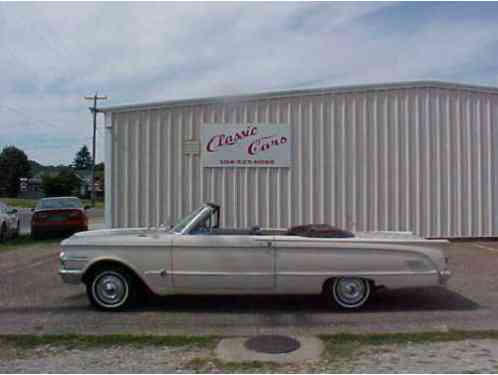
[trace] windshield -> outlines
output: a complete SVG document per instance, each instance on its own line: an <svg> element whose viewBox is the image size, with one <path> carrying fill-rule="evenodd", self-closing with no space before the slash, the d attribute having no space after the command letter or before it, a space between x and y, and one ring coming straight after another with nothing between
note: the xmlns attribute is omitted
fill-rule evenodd
<svg viewBox="0 0 498 375"><path fill-rule="evenodd" d="M172 232L181 233L188 224L199 214L204 210L208 208L209 207L203 206L202 206L187 216L178 221L175 226L171 229Z"/></svg>
<svg viewBox="0 0 498 375"><path fill-rule="evenodd" d="M37 209L58 209L73 208L77 209L82 207L79 198L54 198L52 199L42 199L38 204Z"/></svg>

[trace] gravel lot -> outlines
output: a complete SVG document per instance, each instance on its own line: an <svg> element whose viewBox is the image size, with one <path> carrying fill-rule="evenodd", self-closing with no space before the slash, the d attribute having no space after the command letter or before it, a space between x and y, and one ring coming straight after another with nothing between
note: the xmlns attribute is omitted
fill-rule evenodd
<svg viewBox="0 0 498 375"><path fill-rule="evenodd" d="M79 349L45 345L24 353L21 358L14 356L9 359L0 359L0 373L17 372L76 372L80 373L111 372L206 372L210 373L231 372L316 372L397 373L401 372L412 373L460 373L464 372L493 373L498 372L498 340L467 340L451 342L420 344L404 344L360 347L352 356L328 358L325 353L320 360L289 364L253 363L237 365L220 363L210 348L147 346L139 348L128 346L114 346L106 348Z"/></svg>
<svg viewBox="0 0 498 375"><path fill-rule="evenodd" d="M110 334L199 335L247 336L264 333L300 335L332 334L340 332L362 333L440 331L453 329L476 330L498 329L498 241L453 242L449 251L451 268L454 273L447 289L439 288L379 293L363 311L349 313L324 306L319 297L309 296L248 297L244 296L180 296L156 298L148 304L123 313L104 313L90 309L83 286L64 285L57 274L57 241L44 241L0 252L0 333L5 334ZM158 346L138 348L125 345L103 348L77 348L46 345L20 353L6 351L0 358L0 372L59 371L65 372L120 371L140 371L159 372L185 370L211 372L220 372L220 363L216 361L212 348L185 347L173 348ZM469 340L447 343L409 344L363 347L355 360L341 361L323 360L319 362L281 366L246 367L241 370L296 372L354 371L359 372L453 372L458 371L497 372L498 340Z"/></svg>
<svg viewBox="0 0 498 375"><path fill-rule="evenodd" d="M379 293L365 309L357 312L346 312L327 307L318 296L174 296L155 299L148 304L127 312L117 313L103 313L91 309L86 298L84 287L63 284L56 272L57 241L29 245L10 251L0 251L0 333L60 334L65 333L88 334L128 333L132 334L249 335L264 333L277 333L302 335L344 332L358 333L381 332L404 332L458 329L498 329L498 242L453 242L450 248L450 266L454 273L447 289L441 288L385 292Z"/></svg>

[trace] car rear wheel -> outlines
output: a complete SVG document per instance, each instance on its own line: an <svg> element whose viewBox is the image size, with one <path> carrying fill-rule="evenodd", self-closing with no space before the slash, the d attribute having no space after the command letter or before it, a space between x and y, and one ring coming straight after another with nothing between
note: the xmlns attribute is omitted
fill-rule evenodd
<svg viewBox="0 0 498 375"><path fill-rule="evenodd" d="M328 297L332 299L340 307L348 309L353 309L361 307L366 303L370 296L371 290L371 286L369 281L361 278L347 277L335 278L332 283L329 283Z"/></svg>
<svg viewBox="0 0 498 375"><path fill-rule="evenodd" d="M96 271L93 276L87 283L87 294L90 301L93 306L101 310L112 311L122 310L130 306L135 299L135 284L131 274L123 269L117 267L115 268L101 269Z"/></svg>

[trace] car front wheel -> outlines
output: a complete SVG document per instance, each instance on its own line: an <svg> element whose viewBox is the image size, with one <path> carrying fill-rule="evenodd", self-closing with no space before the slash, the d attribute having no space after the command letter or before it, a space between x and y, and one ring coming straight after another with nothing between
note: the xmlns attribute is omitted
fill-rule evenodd
<svg viewBox="0 0 498 375"><path fill-rule="evenodd" d="M87 294L92 305L99 309L109 311L116 311L129 307L134 300L135 293L133 279L132 275L124 270L117 268L113 269L106 269L98 270L87 284Z"/></svg>
<svg viewBox="0 0 498 375"><path fill-rule="evenodd" d="M334 279L331 285L331 296L336 304L343 308L350 309L358 308L364 305L370 297L371 290L370 281L360 278L344 277Z"/></svg>

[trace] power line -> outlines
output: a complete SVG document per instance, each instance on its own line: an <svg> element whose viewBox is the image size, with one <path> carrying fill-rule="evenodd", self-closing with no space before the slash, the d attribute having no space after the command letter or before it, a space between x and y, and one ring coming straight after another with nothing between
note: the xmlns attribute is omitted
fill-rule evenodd
<svg viewBox="0 0 498 375"><path fill-rule="evenodd" d="M92 206L95 206L95 174L96 148L96 141L97 119L97 115L98 111L97 106L97 100L108 100L107 96L98 96L97 92L92 96L85 96L84 99L93 101L93 106L89 108L93 115L93 126L92 161L91 187L91 194Z"/></svg>

